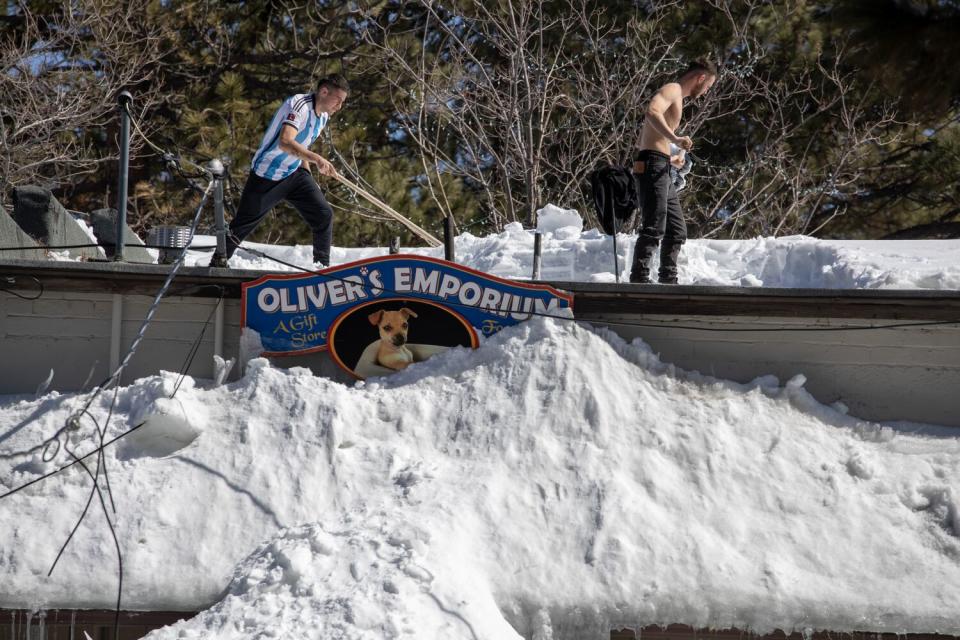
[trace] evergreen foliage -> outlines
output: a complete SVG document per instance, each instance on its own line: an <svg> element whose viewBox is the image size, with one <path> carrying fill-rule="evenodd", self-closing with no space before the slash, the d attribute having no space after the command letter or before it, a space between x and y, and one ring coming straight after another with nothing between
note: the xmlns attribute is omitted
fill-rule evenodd
<svg viewBox="0 0 960 640"><path fill-rule="evenodd" d="M597 163L629 161L650 95L693 58L708 57L721 65L721 79L708 98L685 109L683 131L696 140L694 171L683 197L693 236L732 237L802 233L834 237L960 237L960 194L954 177L960 172L960 85L953 70L960 14L957 3L943 0L891 0L639 2L635 0L361 1L281 2L140 0L133 3L34 0L8 3L0 21L1 88L0 187L44 183L73 209L88 210L114 202L117 111L111 106L118 77L134 95L134 114L152 142L201 164L216 156L229 167L228 205L236 205L254 152L275 109L289 94L307 92L327 73L343 73L351 84L350 98L314 148L340 171L437 236L445 215L452 215L460 232L487 233L513 221L532 223L535 210L549 202L591 213L585 179ZM131 164L130 221L138 231L187 219L197 196L136 136ZM335 182L319 178L335 210L335 244L385 246L394 235L415 246L417 239ZM306 243L309 231L291 208L281 205L250 240ZM73 112L50 115L50 105L66 104L72 87L82 87ZM46 126L29 147L30 104ZM113 24L108 32L90 26ZM58 160L39 162L38 153Z"/></svg>

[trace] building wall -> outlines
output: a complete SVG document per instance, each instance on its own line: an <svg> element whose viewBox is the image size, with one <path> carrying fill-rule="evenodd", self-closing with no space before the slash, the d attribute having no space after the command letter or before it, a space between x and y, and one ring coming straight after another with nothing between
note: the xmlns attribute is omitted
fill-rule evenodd
<svg viewBox="0 0 960 640"><path fill-rule="evenodd" d="M904 420L960 427L960 324L861 331L783 331L789 329L881 324L885 321L815 318L652 315L651 314L593 314L589 321L607 326L626 339L641 338L665 361L709 375L744 382L772 373L784 382L798 373L807 376L806 388L822 403L843 402L854 416L883 421ZM121 358L134 338L153 298L146 296L47 290L39 300L26 301L0 290L0 394L33 394L53 369L52 390L73 391L100 383L109 374L115 298L122 300L119 346ZM211 313L218 300L214 298L175 296L165 298L122 380L124 384L162 370L179 371L208 318L209 324L188 374L205 379L213 376L215 323ZM223 346L225 359L239 355L240 300L224 299ZM347 383L349 379L325 353L275 359L277 366L304 366ZM627 326L619 323L651 323L652 327ZM715 329L751 329L747 331L719 331ZM232 380L238 376L239 367L233 367ZM675 325L712 330L693 330ZM774 328L778 331L751 331Z"/></svg>
<svg viewBox="0 0 960 640"><path fill-rule="evenodd" d="M0 394L34 393L37 387L54 370L54 376L50 388L62 391L72 391L98 384L110 373L114 299L113 294L75 293L47 290L40 300L26 301L0 291ZM124 384L162 370L179 371L217 302L215 298L171 297L163 300L139 348L121 379ZM152 301L148 296L116 296L120 301L122 311L119 343L121 359L135 337ZM193 376L213 377L214 325L211 319L189 372ZM224 300L224 353L233 355L238 351L239 300Z"/></svg>
<svg viewBox="0 0 960 640"><path fill-rule="evenodd" d="M807 378L805 388L823 404L842 402L852 415L876 421L911 421L960 427L960 324L856 331L807 331L814 327L829 328L894 324L890 321L821 318L664 316L606 314L592 321L598 326L607 326L627 340L642 338L664 361L711 376L746 383L761 375L775 374L783 384L800 373ZM653 323L664 327L639 327L609 324L603 322ZM701 328L706 330L681 329L670 325Z"/></svg>

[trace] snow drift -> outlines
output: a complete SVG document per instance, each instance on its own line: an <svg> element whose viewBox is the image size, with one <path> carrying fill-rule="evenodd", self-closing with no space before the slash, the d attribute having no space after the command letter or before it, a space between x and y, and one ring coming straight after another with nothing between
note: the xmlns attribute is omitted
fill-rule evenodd
<svg viewBox="0 0 960 640"><path fill-rule="evenodd" d="M686 243L680 258L680 283L690 285L849 289L854 288L919 289L960 289L960 240L881 241L871 240L824 240L803 236L741 240L692 239ZM542 233L542 279L558 281L614 282L613 238L593 229L585 231L578 212L549 205L539 212L539 228ZM460 264L506 278L531 278L533 261L533 232L514 222L501 233L479 237L466 233L455 238L456 258ZM251 243L251 248L299 266L311 267L312 246L284 247ZM287 266L242 249L229 261L232 268L277 271L292 270ZM386 248L332 248L332 263L339 264L386 254ZM628 279L636 234L619 234L617 246L621 282ZM442 258L443 249L403 248L403 252ZM207 265L209 253L191 252L187 264ZM197 237L197 246L215 244L213 236Z"/></svg>
<svg viewBox="0 0 960 640"><path fill-rule="evenodd" d="M150 638L238 638L267 636L317 638L608 638L610 628L657 623L770 631L776 628L960 633L960 438L930 430L926 436L858 420L812 400L799 377L782 385L767 377L745 386L677 370L660 362L645 345L572 323L540 319L501 332L474 351L456 349L382 380L345 386L298 369L282 370L256 359L241 381L218 387L188 378L173 400L174 374L148 377L120 390L113 434L149 417L138 437L108 453L125 564L124 607L148 609L210 607L192 619L153 633ZM116 583L113 543L99 513L91 513L51 579L45 573L85 501L89 480L72 470L1 501L0 607L111 607ZM83 398L52 393L40 399L0 399L0 453L28 448L58 428ZM53 467L33 455L0 462L4 487L19 485ZM108 398L100 397L92 413L105 419Z"/></svg>
<svg viewBox="0 0 960 640"><path fill-rule="evenodd" d="M866 288L960 290L960 240L826 240L805 236L761 237L742 240L690 239L685 245L679 261L679 282L688 285L843 289ZM548 205L538 211L538 229L542 234L542 256L541 279L559 281L614 282L613 238L595 229L584 230L584 222L578 211ZM455 237L456 259L459 264L507 278L532 278L534 232L512 222L500 232L478 237L468 232ZM265 254L304 268L313 268L311 245L283 246L246 242L228 263L234 269L281 272L295 269L260 255ZM331 261L333 266L389 253L387 247L331 248ZM617 237L617 256L621 282L628 280L636 233L622 233ZM185 263L189 266L208 266L212 251L190 250ZM444 258L443 248L403 247L402 253ZM210 235L196 235L191 246L214 247L217 237ZM49 251L48 258L57 261L79 261L66 251ZM78 222L92 238L92 230L79 218ZM156 260L158 250L148 249Z"/></svg>

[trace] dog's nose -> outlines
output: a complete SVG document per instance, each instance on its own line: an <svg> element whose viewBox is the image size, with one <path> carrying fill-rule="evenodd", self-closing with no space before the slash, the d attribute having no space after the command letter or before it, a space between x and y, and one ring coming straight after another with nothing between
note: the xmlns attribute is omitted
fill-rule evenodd
<svg viewBox="0 0 960 640"><path fill-rule="evenodd" d="M393 341L396 346L401 346L405 343L406 339L406 337L400 334L396 334L398 335L393 336Z"/></svg>

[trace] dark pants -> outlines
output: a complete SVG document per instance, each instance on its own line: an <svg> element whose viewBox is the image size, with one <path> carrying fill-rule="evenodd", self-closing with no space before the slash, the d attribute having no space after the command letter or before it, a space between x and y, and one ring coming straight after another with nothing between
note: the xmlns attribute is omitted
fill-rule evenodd
<svg viewBox="0 0 960 640"><path fill-rule="evenodd" d="M650 278L651 264L658 247L661 249L660 258L659 281L665 283L675 283L677 279L677 262L681 248L687 237L687 230L672 177L669 156L655 151L645 150L638 155L637 160L645 162L645 172L636 175L642 215L642 225L635 248L630 282L648 282Z"/></svg>
<svg viewBox="0 0 960 640"><path fill-rule="evenodd" d="M227 258L233 255L239 245L260 223L273 207L283 200L291 204L313 230L313 259L326 265L330 265L330 248L332 240L332 228L333 212L316 181L307 169L300 167L289 176L279 181L265 179L251 171L243 190L236 216L230 224L227 242Z"/></svg>

